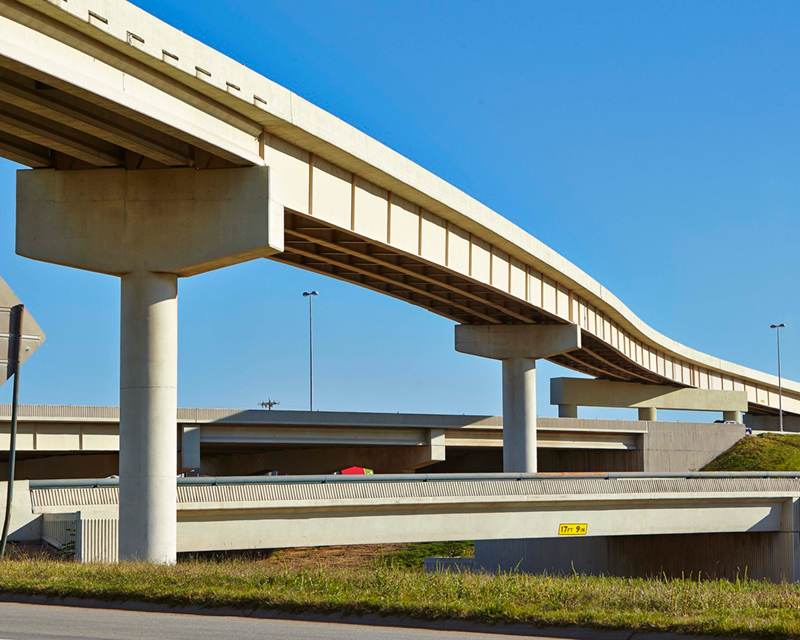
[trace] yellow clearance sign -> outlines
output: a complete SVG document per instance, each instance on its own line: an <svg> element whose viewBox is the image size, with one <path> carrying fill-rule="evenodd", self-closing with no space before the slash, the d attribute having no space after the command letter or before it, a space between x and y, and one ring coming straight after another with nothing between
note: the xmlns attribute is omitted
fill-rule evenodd
<svg viewBox="0 0 800 640"><path fill-rule="evenodd" d="M563 523L559 525L558 536L565 536L586 535L588 530L588 523Z"/></svg>

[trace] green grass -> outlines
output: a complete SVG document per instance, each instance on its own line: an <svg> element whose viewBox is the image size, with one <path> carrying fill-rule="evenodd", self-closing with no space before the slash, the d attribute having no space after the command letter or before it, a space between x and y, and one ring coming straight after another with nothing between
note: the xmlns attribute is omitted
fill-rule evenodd
<svg viewBox="0 0 800 640"><path fill-rule="evenodd" d="M171 567L138 564L94 565L39 559L0 561L0 592L8 593L214 607L231 607L244 610L259 608L298 612L397 615L421 619L450 619L489 622L525 623L538 626L571 625L651 631L665 631L756 638L800 637L800 588L786 584L777 585L750 581L649 580L594 577L554 577L519 574L430 574L388 566L352 569L290 569L247 560L187 561Z"/></svg>
<svg viewBox="0 0 800 640"><path fill-rule="evenodd" d="M391 567L420 570L424 569L424 559L428 557L474 557L474 543L470 541L461 541L459 542L447 542L415 543L404 545L402 549L391 553L384 554L376 558L373 562L378 565L385 565Z"/></svg>
<svg viewBox="0 0 800 640"><path fill-rule="evenodd" d="M732 447L703 468L702 471L800 471L800 435L790 434L769 433L756 436L745 437L740 440Z"/></svg>

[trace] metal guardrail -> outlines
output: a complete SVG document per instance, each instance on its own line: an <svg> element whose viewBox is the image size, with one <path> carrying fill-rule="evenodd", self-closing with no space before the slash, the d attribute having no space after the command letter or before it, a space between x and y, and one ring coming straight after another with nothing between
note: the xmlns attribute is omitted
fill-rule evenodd
<svg viewBox="0 0 800 640"><path fill-rule="evenodd" d="M632 472L564 473L485 473L463 474L395 474L347 475L250 476L202 477L176 478L178 486L213 486L255 484L329 484L352 483L400 483L507 480L538 480L629 479L683 478L690 479L751 478L800 478L800 471L789 471L785 472L670 472L656 473ZM29 480L30 489L118 487L120 478L103 478L101 479L73 479Z"/></svg>

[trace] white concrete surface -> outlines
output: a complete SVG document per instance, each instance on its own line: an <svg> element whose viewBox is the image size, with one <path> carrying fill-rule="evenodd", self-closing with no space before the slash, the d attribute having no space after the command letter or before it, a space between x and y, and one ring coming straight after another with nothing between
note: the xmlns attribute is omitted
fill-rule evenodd
<svg viewBox="0 0 800 640"><path fill-rule="evenodd" d="M177 396L177 275L137 272L122 276L120 392L120 557L125 560L141 560L160 563L173 563L176 557L176 478L177 443L176 432Z"/></svg>
<svg viewBox="0 0 800 640"><path fill-rule="evenodd" d="M525 358L510 358L502 360L503 392L503 422L504 426L503 453L503 471L508 472L534 473L537 469L536 383L536 360Z"/></svg>
<svg viewBox="0 0 800 640"><path fill-rule="evenodd" d="M187 169L133 171L120 169L57 171L53 170L25 170L17 172L17 253L30 258L96 272L118 275L139 271L170 273L185 277L271 255L283 250L283 208L274 199L269 167L203 170Z"/></svg>
<svg viewBox="0 0 800 640"><path fill-rule="evenodd" d="M581 348L581 332L577 324L562 325L455 325L455 347L458 352L494 359L526 358L531 359L546 358Z"/></svg>
<svg viewBox="0 0 800 640"><path fill-rule="evenodd" d="M503 416L382 413L357 412L236 410L204 408L178 408L176 423L183 446L196 452L197 446L262 445L323 445L331 447L361 446L412 447L440 446L463 448L502 448ZM91 406L21 405L18 450L22 452L57 453L115 452L119 450L119 407ZM539 417L538 446L546 448L635 449L635 437L647 432L647 425L635 421L601 420L563 421L555 418ZM0 405L0 449L7 448L11 405ZM712 426L692 423L697 430Z"/></svg>
<svg viewBox="0 0 800 640"><path fill-rule="evenodd" d="M800 480L787 474L675 474L662 476L643 474L536 475L487 474L473 478L430 474L412 477L371 476L364 478L333 476L233 479L204 479L180 482L178 492L178 551L189 551L426 541L435 540L544 538L557 537L562 523L586 523L586 537L706 533L791 532L798 528L786 519L786 505L800 497ZM115 485L46 487L42 482L30 489L29 520L33 522L48 514L80 512L84 521L115 519L119 495Z"/></svg>

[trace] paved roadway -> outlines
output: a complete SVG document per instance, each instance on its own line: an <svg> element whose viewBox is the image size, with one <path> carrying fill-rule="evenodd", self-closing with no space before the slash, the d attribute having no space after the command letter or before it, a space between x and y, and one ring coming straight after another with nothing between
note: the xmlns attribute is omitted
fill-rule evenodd
<svg viewBox="0 0 800 640"><path fill-rule="evenodd" d="M32 604L0 603L0 640L148 640L152 639L187 640L218 640L228 638L235 640L493 640L519 640L520 635L509 635L416 629L351 624L166 613L159 613ZM600 633L591 637L613 640L630 637L630 633ZM580 634L584 639L591 636Z"/></svg>

